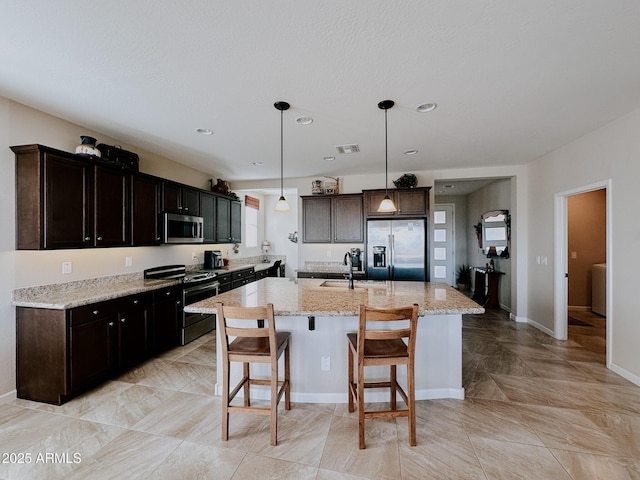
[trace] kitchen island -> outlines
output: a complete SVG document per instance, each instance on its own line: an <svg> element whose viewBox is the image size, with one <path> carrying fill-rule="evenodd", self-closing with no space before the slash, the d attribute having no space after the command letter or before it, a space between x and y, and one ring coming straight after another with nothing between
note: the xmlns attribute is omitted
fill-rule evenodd
<svg viewBox="0 0 640 480"><path fill-rule="evenodd" d="M185 311L195 313L215 313L216 302L237 306L255 306L273 303L277 329L291 331L291 380L293 401L311 403L345 403L347 399L347 332L358 331L358 305L363 304L378 308L392 308L418 303L420 315L416 342L416 399L450 398L464 399L464 390L462 383L462 315L484 313L484 308L445 284L390 281L355 281L356 288L349 290L344 280L266 278L239 288L185 307ZM388 401L388 392L373 389L366 401ZM217 378L222 379L222 369L220 341L217 337ZM266 372L267 365L254 365L251 374L258 377ZM372 375L386 376L388 369L381 367L369 367ZM232 364L231 379L241 376L241 365ZM399 369L398 376L401 382L405 381L405 369ZM221 382L216 385L216 394L221 395ZM257 397L269 395L266 390L257 393Z"/></svg>

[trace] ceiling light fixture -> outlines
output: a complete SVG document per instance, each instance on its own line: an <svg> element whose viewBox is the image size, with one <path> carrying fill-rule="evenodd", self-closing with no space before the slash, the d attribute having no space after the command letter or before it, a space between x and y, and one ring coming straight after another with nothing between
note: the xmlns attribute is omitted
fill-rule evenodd
<svg viewBox="0 0 640 480"><path fill-rule="evenodd" d="M417 105L416 111L420 113L424 113L433 111L437 108L437 104L435 103L425 103L418 106Z"/></svg>
<svg viewBox="0 0 640 480"><path fill-rule="evenodd" d="M309 117L303 117L305 116L301 117L298 117L296 120L297 123L301 125L308 125L314 122L313 118Z"/></svg>
<svg viewBox="0 0 640 480"><path fill-rule="evenodd" d="M335 156L326 156L322 158L326 161L333 161L335 160Z"/></svg>
<svg viewBox="0 0 640 480"><path fill-rule="evenodd" d="M273 104L275 108L280 111L281 115L281 150L281 170L280 175L281 191L281 195L275 207L275 212L287 212L291 210L283 194L283 111L290 109L290 104L283 101L279 101Z"/></svg>
<svg viewBox="0 0 640 480"><path fill-rule="evenodd" d="M388 146L387 110L394 106L394 101L390 100L385 100L378 103L378 108L384 110L385 116L385 196L377 210L380 213L392 213L398 210L397 209L388 194Z"/></svg>
<svg viewBox="0 0 640 480"><path fill-rule="evenodd" d="M212 130L204 128L198 128L197 127L196 132L203 135L213 135L214 132Z"/></svg>
<svg viewBox="0 0 640 480"><path fill-rule="evenodd" d="M418 150L412 149L404 152L405 155L414 155L418 153Z"/></svg>
<svg viewBox="0 0 640 480"><path fill-rule="evenodd" d="M252 164L255 166L263 166L263 162L257 161L259 162L253 162Z"/></svg>

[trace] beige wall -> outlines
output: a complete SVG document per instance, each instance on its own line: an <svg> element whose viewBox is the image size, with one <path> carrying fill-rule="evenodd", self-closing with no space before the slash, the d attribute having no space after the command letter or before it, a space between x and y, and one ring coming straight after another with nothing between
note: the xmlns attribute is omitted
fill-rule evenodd
<svg viewBox="0 0 640 480"><path fill-rule="evenodd" d="M3 207L0 211L0 272L0 384L0 397L15 390L15 309L11 304L11 293L15 288L79 280L104 276L140 272L146 268L173 263L189 265L195 263L191 258L191 253L195 252L202 262L204 246L172 246L44 251L15 251L14 233L15 229L15 157L9 146L37 143L67 151L74 151L82 134L89 134L97 138L100 143L122 144L117 140L0 97L0 197ZM199 172L170 160L122 143L123 148L139 153L141 171L202 188L208 188L208 180L216 174ZM73 273L69 275L61 275L61 265L62 261L72 261ZM133 256L133 267L125 267L125 256ZM229 247L208 245L207 249Z"/></svg>
<svg viewBox="0 0 640 480"><path fill-rule="evenodd" d="M557 285L554 273L554 221L556 196L572 190L610 180L611 188L610 194L612 234L610 240L608 265L611 281L609 285L612 297L608 305L611 315L607 320L611 327L611 358L610 367L640 385L640 350L636 347L640 334L636 296L637 267L640 263L640 223L635 221L633 211L639 200L637 181L640 176L640 136L640 108L575 141L529 164L528 186L529 190L529 212L528 293L529 297L528 316L530 320L550 330L554 331L554 292L563 285ZM549 265L541 265L536 263L536 255L549 256Z"/></svg>
<svg viewBox="0 0 640 480"><path fill-rule="evenodd" d="M606 262L606 189L601 189L590 192L575 195L568 197L568 271L569 275L568 288L568 307L591 307L591 293L592 265Z"/></svg>

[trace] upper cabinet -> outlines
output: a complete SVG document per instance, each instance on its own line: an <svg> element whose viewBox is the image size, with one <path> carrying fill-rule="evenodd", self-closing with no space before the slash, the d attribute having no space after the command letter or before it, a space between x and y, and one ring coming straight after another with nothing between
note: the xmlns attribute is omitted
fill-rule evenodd
<svg viewBox="0 0 640 480"><path fill-rule="evenodd" d="M429 193L430 187L417 187L419 188L401 189L392 189L388 190L388 194L396 206L397 211L392 213L379 213L377 210L386 193L384 189L376 190L364 190L365 212L367 217L400 217L405 216L420 217L424 217L428 216L429 210Z"/></svg>
<svg viewBox="0 0 640 480"><path fill-rule="evenodd" d="M241 203L233 200L227 197L218 196L216 199L216 234L215 238L217 243L241 243Z"/></svg>
<svg viewBox="0 0 640 480"><path fill-rule="evenodd" d="M200 208L200 215L203 219L203 243L215 243L216 239L216 230L215 226L216 216L216 198L214 195L200 192L199 196Z"/></svg>
<svg viewBox="0 0 640 480"><path fill-rule="evenodd" d="M140 174L132 176L132 193L131 197L132 205L132 219L131 223L132 233L132 241L133 245L159 245L161 241L160 220L160 181L155 177Z"/></svg>
<svg viewBox="0 0 640 480"><path fill-rule="evenodd" d="M17 211L16 234L16 249L54 249L124 245L130 244L130 174L122 171L108 169L79 159L75 155L39 145L11 147L16 154L16 207Z"/></svg>
<svg viewBox="0 0 640 480"><path fill-rule="evenodd" d="M199 204L200 206L199 192L197 189L188 187L177 183L165 181L162 186L162 203L164 212L175 213L187 215L199 216Z"/></svg>
<svg viewBox="0 0 640 480"><path fill-rule="evenodd" d="M308 243L362 243L364 239L363 211L361 194L346 194L333 196L302 196L303 242Z"/></svg>

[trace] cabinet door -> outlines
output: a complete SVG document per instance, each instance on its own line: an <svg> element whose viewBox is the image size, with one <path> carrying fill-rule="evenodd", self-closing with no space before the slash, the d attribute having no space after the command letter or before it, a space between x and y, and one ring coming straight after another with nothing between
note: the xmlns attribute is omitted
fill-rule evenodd
<svg viewBox="0 0 640 480"><path fill-rule="evenodd" d="M229 243L231 240L231 200L223 197L216 197L216 241L222 243Z"/></svg>
<svg viewBox="0 0 640 480"><path fill-rule="evenodd" d="M242 207L240 202L232 201L230 205L230 241L234 243L241 243L241 233L242 229L241 225L242 219Z"/></svg>
<svg viewBox="0 0 640 480"><path fill-rule="evenodd" d="M160 244L159 216L159 183L156 179L139 175L133 175L132 180L132 219L131 223L132 235L132 243L135 246L148 245L156 245Z"/></svg>
<svg viewBox="0 0 640 480"><path fill-rule="evenodd" d="M400 216L405 215L412 216L416 215L421 216L426 216L428 211L427 207L428 203L428 190L422 190L406 189L406 190L397 190L397 201L396 206L398 210L396 215Z"/></svg>
<svg viewBox="0 0 640 480"><path fill-rule="evenodd" d="M199 197L200 201L200 214L203 218L203 239L204 243L215 243L216 239L215 225L216 201L216 196L207 194L201 192Z"/></svg>
<svg viewBox="0 0 640 480"><path fill-rule="evenodd" d="M179 324L182 313L181 287L173 287L165 290L154 292L153 319L153 349L156 354L174 346L179 345Z"/></svg>
<svg viewBox="0 0 640 480"><path fill-rule="evenodd" d="M77 393L97 383L110 375L117 362L116 354L117 340L117 319L113 314L104 316L98 316L93 320L70 327L70 389L72 393Z"/></svg>
<svg viewBox="0 0 640 480"><path fill-rule="evenodd" d="M148 334L148 317L149 311L148 306L143 306L137 309L118 314L119 334L118 348L119 354L118 364L120 368L131 366L138 363L147 358L149 353Z"/></svg>
<svg viewBox="0 0 640 480"><path fill-rule="evenodd" d="M362 195L339 195L332 198L333 210L333 241L336 243L360 243L364 242L363 211L362 204Z"/></svg>
<svg viewBox="0 0 640 480"><path fill-rule="evenodd" d="M181 189L180 185L168 182L162 182L162 211L172 213L182 213L182 206Z"/></svg>
<svg viewBox="0 0 640 480"><path fill-rule="evenodd" d="M190 215L199 216L199 193L197 190L185 187L182 187L181 191L182 201L181 200L182 213L186 215Z"/></svg>
<svg viewBox="0 0 640 480"><path fill-rule="evenodd" d="M95 221L95 246L126 246L131 244L130 227L130 218L129 189L130 175L121 171L95 166L94 189Z"/></svg>
<svg viewBox="0 0 640 480"><path fill-rule="evenodd" d="M92 165L60 157L46 152L45 157L45 181L44 215L45 220L44 249L76 248L93 244L92 205L91 187L92 177Z"/></svg>
<svg viewBox="0 0 640 480"><path fill-rule="evenodd" d="M308 243L331 243L332 239L331 234L331 197L319 197L317 198L303 198L303 242Z"/></svg>
<svg viewBox="0 0 640 480"><path fill-rule="evenodd" d="M393 216L393 213L381 213L377 211L377 210L385 196L385 190L381 190L379 191L368 191L364 193L365 209L367 217L386 217ZM389 196L397 207L397 203L396 192L391 190L387 192Z"/></svg>

